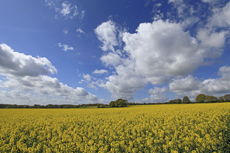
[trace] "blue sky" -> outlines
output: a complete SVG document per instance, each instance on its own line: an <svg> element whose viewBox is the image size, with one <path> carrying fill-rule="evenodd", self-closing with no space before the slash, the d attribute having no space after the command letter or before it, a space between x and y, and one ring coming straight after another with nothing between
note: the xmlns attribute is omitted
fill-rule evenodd
<svg viewBox="0 0 230 153"><path fill-rule="evenodd" d="M166 1L152 0L129 0L125 1L119 0L101 0L97 1L89 0L41 0L37 1L23 0L19 1L7 0L1 0L0 6L0 103L21 104L67 104L108 103L119 98L127 99L131 102L163 102L187 96L192 100L200 93L218 96L230 93L230 52L229 47L230 11L230 2L226 0L170 0Z"/></svg>

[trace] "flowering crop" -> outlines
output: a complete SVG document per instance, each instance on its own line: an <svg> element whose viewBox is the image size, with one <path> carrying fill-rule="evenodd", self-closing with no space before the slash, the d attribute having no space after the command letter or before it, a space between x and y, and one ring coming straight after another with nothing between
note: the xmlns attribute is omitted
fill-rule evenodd
<svg viewBox="0 0 230 153"><path fill-rule="evenodd" d="M0 152L78 152L131 152L135 153L148 152L170 152L174 153L181 152L191 152L195 153L204 152L230 152L230 124L230 103L217 103L213 104L180 104L133 106L124 108L80 109L0 109Z"/></svg>

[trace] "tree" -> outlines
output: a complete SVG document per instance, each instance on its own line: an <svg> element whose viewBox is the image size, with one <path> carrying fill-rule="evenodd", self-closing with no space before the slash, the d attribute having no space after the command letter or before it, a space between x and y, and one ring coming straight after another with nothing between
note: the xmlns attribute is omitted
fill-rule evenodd
<svg viewBox="0 0 230 153"><path fill-rule="evenodd" d="M206 97L204 94L201 94L197 95L197 96L195 100L197 102L204 102Z"/></svg>
<svg viewBox="0 0 230 153"><path fill-rule="evenodd" d="M109 107L115 107L115 103L116 102L112 101L109 103Z"/></svg>
<svg viewBox="0 0 230 153"><path fill-rule="evenodd" d="M126 100L119 98L121 99L117 99L116 101L111 101L109 105L109 107L126 107L127 100Z"/></svg>
<svg viewBox="0 0 230 153"><path fill-rule="evenodd" d="M119 108L120 107L125 107L127 102L127 100L122 99L118 99L116 102Z"/></svg>
<svg viewBox="0 0 230 153"><path fill-rule="evenodd" d="M230 94L228 94L224 96L226 102L230 102Z"/></svg>
<svg viewBox="0 0 230 153"><path fill-rule="evenodd" d="M190 100L186 95L183 99L183 103L190 103Z"/></svg>
<svg viewBox="0 0 230 153"><path fill-rule="evenodd" d="M229 94L219 97L219 101L222 102L230 102L230 94Z"/></svg>
<svg viewBox="0 0 230 153"><path fill-rule="evenodd" d="M178 99L176 100L178 105L179 104L182 102L181 99Z"/></svg>
<svg viewBox="0 0 230 153"><path fill-rule="evenodd" d="M98 107L96 108L106 108L106 105L102 104L100 104L96 106Z"/></svg>
<svg viewBox="0 0 230 153"><path fill-rule="evenodd" d="M175 100L170 100L168 103L172 104L175 103Z"/></svg>
<svg viewBox="0 0 230 153"><path fill-rule="evenodd" d="M37 104L34 104L33 108L40 108L41 106Z"/></svg>
<svg viewBox="0 0 230 153"><path fill-rule="evenodd" d="M171 100L167 103L173 104L177 104L175 103L180 104L181 103L181 99L173 99L175 100Z"/></svg>
<svg viewBox="0 0 230 153"><path fill-rule="evenodd" d="M208 94L205 98L205 102L217 102L218 101L217 97L213 96L208 96Z"/></svg>

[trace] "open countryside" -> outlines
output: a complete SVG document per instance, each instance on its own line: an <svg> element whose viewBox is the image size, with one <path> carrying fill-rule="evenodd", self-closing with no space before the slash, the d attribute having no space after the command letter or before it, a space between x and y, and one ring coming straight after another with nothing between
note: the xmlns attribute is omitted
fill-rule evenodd
<svg viewBox="0 0 230 153"><path fill-rule="evenodd" d="M135 153L148 152L191 152L195 153L202 152L229 152L230 144L230 103L210 103L206 104L180 104L131 106L120 108L102 108L80 109L1 109L0 112L0 152L80 152L105 152L131 152Z"/></svg>
<svg viewBox="0 0 230 153"><path fill-rule="evenodd" d="M0 0L0 153L230 153L230 0L88 0Z"/></svg>

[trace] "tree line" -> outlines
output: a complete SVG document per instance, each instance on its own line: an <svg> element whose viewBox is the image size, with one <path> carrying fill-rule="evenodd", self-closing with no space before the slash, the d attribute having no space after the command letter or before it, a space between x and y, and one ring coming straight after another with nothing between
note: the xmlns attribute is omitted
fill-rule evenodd
<svg viewBox="0 0 230 153"><path fill-rule="evenodd" d="M181 100L182 99L177 99L171 100L168 102L150 103L137 103L129 102L126 100L121 98L116 100L117 101L112 101L108 104L102 104L98 103L94 104L85 104L73 105L69 104L55 105L51 104L45 105L34 104L33 106L27 105L6 104L0 104L0 108L86 108L91 106L95 106L98 108L103 108L122 107L126 107L129 105L147 105L166 104L178 104L197 103L206 103L225 102L230 102L230 94L225 95L218 98L214 96L204 95L205 94L200 94L196 96L195 101L195 102L190 101L190 99L186 96Z"/></svg>
<svg viewBox="0 0 230 153"><path fill-rule="evenodd" d="M34 104L33 106L28 105L24 105L8 104L0 104L0 108L44 108L42 109L51 108L86 108L92 106L97 106L97 107L101 105L105 105L103 106L107 107L110 105L102 104L96 103L98 104L85 104L73 105L69 104L55 105L51 104L45 105Z"/></svg>
<svg viewBox="0 0 230 153"><path fill-rule="evenodd" d="M203 94L200 94L196 96L195 101L197 103L209 103L224 102L230 102L230 94L225 95L218 98L217 97ZM189 98L186 96L182 99L184 100L179 99L171 100L167 103L173 104L174 102L174 104L187 103L193 103L195 102L191 102Z"/></svg>

